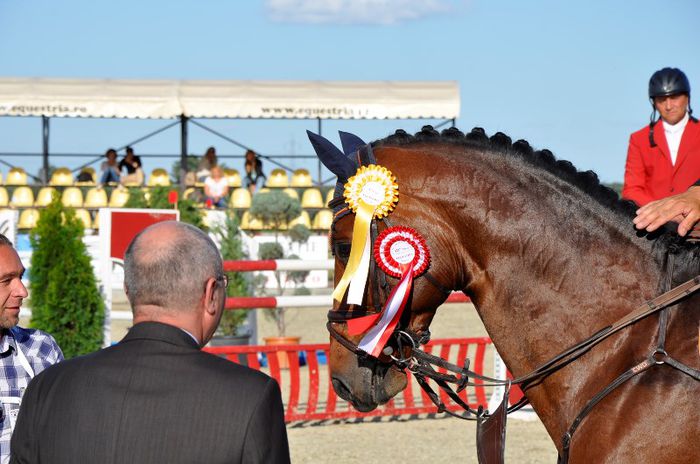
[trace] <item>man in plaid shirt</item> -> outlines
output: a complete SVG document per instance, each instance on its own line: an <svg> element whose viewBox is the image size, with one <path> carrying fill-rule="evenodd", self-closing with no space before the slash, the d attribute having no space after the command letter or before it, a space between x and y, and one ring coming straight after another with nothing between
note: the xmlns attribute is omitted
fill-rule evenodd
<svg viewBox="0 0 700 464"><path fill-rule="evenodd" d="M25 270L12 244L4 235L0 234L0 399L2 406L0 413L0 464L9 463L10 453L10 440L24 391L32 378L49 366L63 360L63 355L55 340L47 333L34 329L26 329L18 327L20 307L23 299L27 297L27 290L21 280Z"/></svg>

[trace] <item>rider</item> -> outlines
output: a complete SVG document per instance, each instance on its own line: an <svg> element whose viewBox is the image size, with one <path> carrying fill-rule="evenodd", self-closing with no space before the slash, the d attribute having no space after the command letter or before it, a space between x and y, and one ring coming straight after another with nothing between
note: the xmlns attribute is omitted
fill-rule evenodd
<svg viewBox="0 0 700 464"><path fill-rule="evenodd" d="M648 126L634 133L630 137L622 196L642 206L650 202L684 191L700 177L700 124L692 115L690 104L690 84L685 74L677 68L664 68L651 75L648 94L653 108L650 122ZM660 119L656 120L656 111L660 113Z"/></svg>

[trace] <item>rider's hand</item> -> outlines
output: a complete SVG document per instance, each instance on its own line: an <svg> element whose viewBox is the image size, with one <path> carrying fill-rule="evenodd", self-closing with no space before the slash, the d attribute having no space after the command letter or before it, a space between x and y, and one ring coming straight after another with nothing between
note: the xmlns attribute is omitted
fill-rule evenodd
<svg viewBox="0 0 700 464"><path fill-rule="evenodd" d="M637 210L637 215L633 221L637 229L644 229L651 232L670 221L679 223L678 231L679 235L684 236L691 230L697 221L700 220L700 186L696 187L692 187L684 193L652 202Z"/></svg>

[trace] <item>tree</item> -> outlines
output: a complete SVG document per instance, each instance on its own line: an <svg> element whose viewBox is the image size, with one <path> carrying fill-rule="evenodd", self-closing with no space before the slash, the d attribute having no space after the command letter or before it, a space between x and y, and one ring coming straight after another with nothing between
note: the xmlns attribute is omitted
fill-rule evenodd
<svg viewBox="0 0 700 464"><path fill-rule="evenodd" d="M258 193L253 197L250 209L250 215L255 219L259 219L264 225L273 229L276 242L279 230L286 226L290 222L300 216L301 212L301 206L299 200L290 196L279 190L270 190L272 191Z"/></svg>
<svg viewBox="0 0 700 464"><path fill-rule="evenodd" d="M41 212L37 225L29 235L33 250L31 261L30 281L32 316L30 326L49 332L56 339L66 358L69 358L94 351L101 347L103 338L104 304L98 289L96 280L86 248L82 240L83 226L80 220L76 218L74 211L63 207L58 193L54 193L52 202Z"/></svg>
<svg viewBox="0 0 700 464"><path fill-rule="evenodd" d="M243 250L238 221L235 215L231 215L234 217L228 216L224 224L215 228L213 232L219 237L221 253L224 260L240 260L248 257ZM247 320L248 310L225 310L220 323L217 329L216 334L224 336L232 336L239 335L240 326ZM250 294L250 279L247 278L245 273L239 272L228 272L229 283L227 291L227 296L231 297L240 296L246 296Z"/></svg>

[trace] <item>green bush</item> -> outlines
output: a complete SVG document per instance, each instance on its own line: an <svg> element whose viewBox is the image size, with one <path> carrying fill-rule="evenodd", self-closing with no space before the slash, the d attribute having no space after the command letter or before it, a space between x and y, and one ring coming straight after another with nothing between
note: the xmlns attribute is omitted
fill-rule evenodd
<svg viewBox="0 0 700 464"><path fill-rule="evenodd" d="M96 280L85 245L82 241L83 225L76 217L74 211L63 207L59 195L55 192L52 202L41 212L37 225L29 235L33 250L31 261L30 281L32 316L30 326L49 332L56 339L66 358L69 358L97 350L101 347L103 338L104 304L98 289Z"/></svg>
<svg viewBox="0 0 700 464"><path fill-rule="evenodd" d="M259 219L265 227L270 227L274 230L276 241L279 230L293 220L300 216L301 212L301 206L299 200L291 197L279 190L270 190L272 191L258 193L253 197L250 209L250 214L253 219Z"/></svg>
<svg viewBox="0 0 700 464"><path fill-rule="evenodd" d="M148 200L142 188L129 188L129 198L125 205L126 208L174 209L168 201L168 196L171 191L178 191L175 187L159 186L150 189L150 194ZM188 223L206 231L207 229L203 222L200 210L196 208L196 204L191 200L180 198L178 202L178 209L180 213L180 221Z"/></svg>
<svg viewBox="0 0 700 464"><path fill-rule="evenodd" d="M221 246L221 253L224 260L239 260L247 258L242 246L237 218L233 214L233 217L227 217L225 224L214 229L214 233L218 236ZM219 335L239 335L239 330L242 324L246 321L248 314L248 310L225 310L216 333ZM229 284L227 291L227 297L249 296L251 283L246 274L241 272L228 272Z"/></svg>

